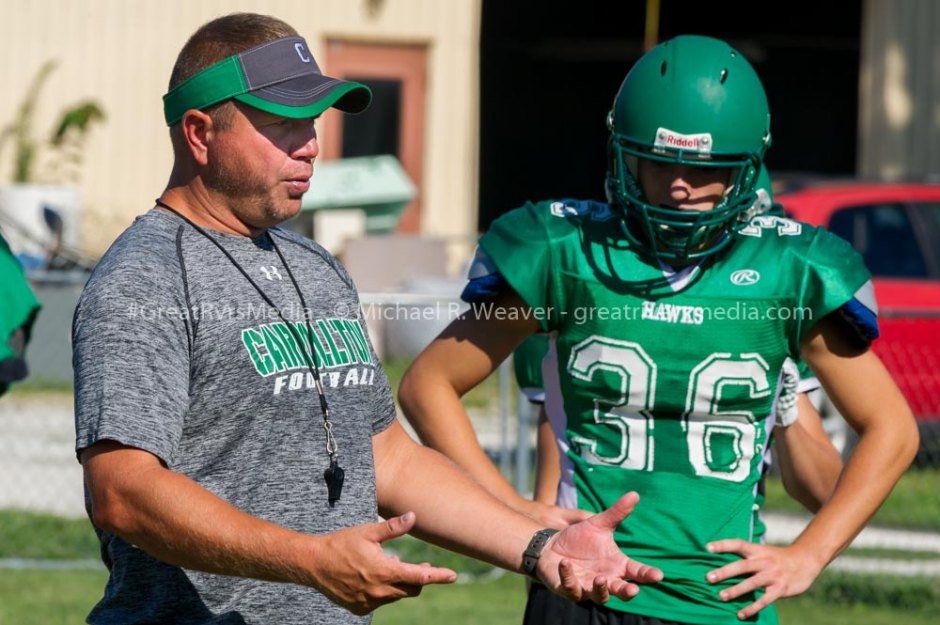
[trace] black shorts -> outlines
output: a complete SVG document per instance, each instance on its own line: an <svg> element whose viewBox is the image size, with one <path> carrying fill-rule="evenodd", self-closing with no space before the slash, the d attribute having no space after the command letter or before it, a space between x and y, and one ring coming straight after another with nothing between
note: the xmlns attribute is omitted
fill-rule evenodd
<svg viewBox="0 0 940 625"><path fill-rule="evenodd" d="M575 602L564 598L550 591L543 584L531 583L524 616L523 625L690 625L683 623L616 611L589 601Z"/></svg>

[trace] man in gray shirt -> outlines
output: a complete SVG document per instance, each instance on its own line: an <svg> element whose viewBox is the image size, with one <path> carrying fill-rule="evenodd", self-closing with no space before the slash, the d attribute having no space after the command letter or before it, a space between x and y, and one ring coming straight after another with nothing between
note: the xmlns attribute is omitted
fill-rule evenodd
<svg viewBox="0 0 940 625"><path fill-rule="evenodd" d="M353 623L382 604L418 594L426 584L452 582L457 575L449 569L401 562L383 553L382 542L407 533L534 577L568 598L604 602L612 594L628 600L640 590L634 582L658 582L662 573L620 554L611 531L632 510L638 496L628 493L610 509L556 534L503 505L440 455L415 443L397 421L388 383L369 340L355 288L341 264L315 243L276 226L298 213L318 149L313 122L330 105L352 114L366 109L371 97L367 87L321 75L304 40L287 24L267 16L236 14L213 20L196 31L179 54L163 104L175 156L169 184L153 208L123 233L99 263L78 304L73 329L76 394L76 449L84 470L88 508L111 576L103 597L88 616L91 623Z"/></svg>

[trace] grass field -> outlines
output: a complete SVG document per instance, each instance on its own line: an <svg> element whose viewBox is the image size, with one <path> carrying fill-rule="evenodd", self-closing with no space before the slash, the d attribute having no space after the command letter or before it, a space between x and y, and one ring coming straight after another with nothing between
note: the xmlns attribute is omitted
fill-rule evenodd
<svg viewBox="0 0 940 625"><path fill-rule="evenodd" d="M521 578L508 574L495 581L440 587L429 587L418 598L389 605L378 610L373 621L375 625L429 625L440 623L451 625L518 625L525 606L524 583ZM936 625L940 616L940 611L918 610L867 605L863 603L834 605L823 598L807 597L784 600L778 606L781 625Z"/></svg>
<svg viewBox="0 0 940 625"><path fill-rule="evenodd" d="M98 543L87 520L81 519L75 520L22 511L0 510L0 558L98 559ZM940 469L908 470L875 517L874 524L940 531ZM767 509L776 511L803 512L785 493L778 479L770 478L767 485Z"/></svg>
<svg viewBox="0 0 940 625"><path fill-rule="evenodd" d="M524 607L524 580L519 576L508 574L494 580L429 587L417 598L403 601L380 608L375 615L374 624L382 625L519 625ZM100 595L106 578L104 571L3 571L0 575L0 625L70 625L83 622L88 611ZM778 605L782 625L934 625L940 621L940 612L936 607L912 610L896 606L885 606L862 603L836 603L814 594L809 596L785 600Z"/></svg>
<svg viewBox="0 0 940 625"><path fill-rule="evenodd" d="M72 625L83 622L90 608L101 595L107 579L106 573L103 569L98 571L80 570L55 571L39 570L0 570L0 625Z"/></svg>
<svg viewBox="0 0 940 625"><path fill-rule="evenodd" d="M807 595L780 603L782 622L803 625L923 625L940 623L940 581L854 575L826 571ZM460 570L463 579L477 579L473 582L426 589L421 597L385 607L378 612L375 621L378 625L471 624L500 625L520 622L524 602L523 579L510 573L493 580L491 567L434 548L407 537L389 545L405 559L412 561L428 561ZM0 625L48 625L80 623L101 594L106 578L104 570L28 570L0 569ZM7 558L97 561L98 543L87 520L68 520L41 514L0 509L0 558ZM940 531L940 469L909 471L875 518L876 523ZM776 479L768 482L768 508L796 512ZM863 554L897 558L897 552ZM928 557L917 553L914 558Z"/></svg>
<svg viewBox="0 0 940 625"><path fill-rule="evenodd" d="M924 625L940 623L940 579L917 579L854 575L827 571L806 595L780 602L781 622L785 625ZM496 577L489 566L431 548L409 538L391 545L403 558L412 561L428 561L460 570L462 583L427 588L421 597L387 606L378 611L374 622L379 625L477 625L519 624L525 602L523 578L509 574ZM51 625L80 623L101 594L106 580L105 570L24 570L0 567L0 625ZM6 559L98 561L98 543L87 520L66 520L52 516L0 509L0 561ZM874 523L888 526L940 531L940 468L909 471L875 517ZM803 512L785 494L778 480L771 478L767 486L767 508L774 511ZM497 393L498 379L494 376L467 401L470 406L486 406ZM854 555L915 559L936 558L936 554L910 554L888 550L864 550ZM393 380L400 376L405 365L391 366Z"/></svg>
<svg viewBox="0 0 940 625"><path fill-rule="evenodd" d="M911 469L904 474L896 487L872 520L872 524L901 528L940 531L940 467L929 469ZM779 479L771 478L767 480L766 509L775 511L805 513L804 509L786 494Z"/></svg>

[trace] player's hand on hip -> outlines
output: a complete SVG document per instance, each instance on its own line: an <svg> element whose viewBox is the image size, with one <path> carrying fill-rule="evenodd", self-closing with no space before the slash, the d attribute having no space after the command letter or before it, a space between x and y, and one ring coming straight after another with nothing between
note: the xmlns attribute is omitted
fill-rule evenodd
<svg viewBox="0 0 940 625"><path fill-rule="evenodd" d="M708 549L714 553L735 553L743 558L706 573L707 581L714 584L733 578L744 577L742 581L717 593L721 601L731 601L755 590L764 589L764 595L738 612L738 618L743 620L753 616L779 598L794 596L805 592L822 570L825 563L817 562L813 555L794 545L779 547L756 544L738 539L728 539L709 542Z"/></svg>
<svg viewBox="0 0 940 625"><path fill-rule="evenodd" d="M319 544L312 565L315 577L314 586L331 600L358 615L364 615L383 605L403 598L418 596L425 585L455 582L457 575L453 570L424 563L418 564L402 562L398 557L386 555L381 543L406 534L415 524L415 513L409 512L383 522L360 525L318 537Z"/></svg>
<svg viewBox="0 0 940 625"><path fill-rule="evenodd" d="M663 577L662 571L631 559L621 552L613 538L613 531L632 511L639 500L639 494L632 492L625 495L608 509L570 526L554 536L543 551L537 566L538 578L555 592L576 601L590 600L601 604L606 602L612 595L628 601L640 591L637 583L651 583L660 581Z"/></svg>

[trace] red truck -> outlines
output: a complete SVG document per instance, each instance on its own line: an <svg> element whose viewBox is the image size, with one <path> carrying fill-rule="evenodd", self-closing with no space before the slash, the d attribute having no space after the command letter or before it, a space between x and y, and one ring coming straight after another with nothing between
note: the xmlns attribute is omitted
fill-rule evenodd
<svg viewBox="0 0 940 625"><path fill-rule="evenodd" d="M862 255L871 273L879 308L880 337L873 346L905 396L917 418L921 433L921 450L914 464L940 467L940 184L916 183L847 182L818 182L775 195L789 217L796 220L822 226L849 241ZM819 404L825 425L837 446L845 452L852 447L854 433L846 425L827 398L821 397Z"/></svg>

